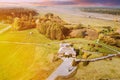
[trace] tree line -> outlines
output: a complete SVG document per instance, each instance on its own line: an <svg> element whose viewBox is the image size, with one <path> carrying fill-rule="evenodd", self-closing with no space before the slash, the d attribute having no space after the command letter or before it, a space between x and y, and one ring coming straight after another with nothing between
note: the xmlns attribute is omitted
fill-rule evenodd
<svg viewBox="0 0 120 80"><path fill-rule="evenodd" d="M79 9L85 12L91 12L100 13L109 14L116 15L120 15L120 9L118 8L81 8Z"/></svg>
<svg viewBox="0 0 120 80"><path fill-rule="evenodd" d="M33 10L34 9L22 8L0 8L0 20L2 21L3 19L3 21L8 23L12 23L14 18L19 17L17 18L21 18L25 16L29 16L31 13L31 16L34 16L38 14L37 11Z"/></svg>

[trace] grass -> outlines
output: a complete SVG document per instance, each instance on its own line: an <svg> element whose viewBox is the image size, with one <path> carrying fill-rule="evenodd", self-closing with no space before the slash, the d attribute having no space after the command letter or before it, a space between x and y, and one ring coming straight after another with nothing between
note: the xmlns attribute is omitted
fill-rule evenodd
<svg viewBox="0 0 120 80"><path fill-rule="evenodd" d="M5 41L18 42L28 42L33 43L31 42L40 43L44 43L48 42L48 43L52 40L47 39L44 35L39 34L37 30L35 29L29 29L31 30L17 31L8 31L7 33L3 34L0 35L0 41ZM31 35L28 33L33 32L33 34Z"/></svg>
<svg viewBox="0 0 120 80"><path fill-rule="evenodd" d="M35 29L29 29L31 30L17 31L11 31L9 30L8 32L1 34L0 35L0 69L1 71L0 76L0 80L5 80L3 79L12 80L40 80L38 79L43 80L49 76L53 71L61 62L62 61L52 62L53 55L56 54L59 48L59 41L52 41L47 38L44 36L38 33L39 32ZM92 42L88 40L81 39L75 38L77 39L66 39L65 41L69 42L74 41L80 41L81 43ZM19 44L21 43L36 43L34 44ZM34 33L31 35L28 33L32 31ZM14 43L14 42L18 42L19 43ZM38 44L40 45L37 45ZM77 45L76 46L77 48Z"/></svg>
<svg viewBox="0 0 120 80"><path fill-rule="evenodd" d="M53 55L56 54L59 48L59 42L61 41L53 41L38 33L39 32L35 29L29 29L31 30L15 31L9 31L0 35L0 72L1 70L0 76L0 80L45 80L56 68L61 62L62 61L52 62ZM73 78L78 78L82 79L81 75L82 77L87 79L92 79L92 75L88 75L85 77L85 74L90 74L93 72L95 72L96 68L94 71L94 65L97 69L97 66L101 69L104 68L97 65L103 65L106 64L107 66L107 62L103 61L104 62L99 61L101 62L90 63L89 68L87 67L82 67L82 65L81 63L77 73ZM74 47L79 48L77 47L83 46L83 47L89 43L95 43L95 41L92 41L79 38L74 38L70 39L67 39L62 41L69 42L75 42L75 43ZM116 74L118 74L116 71L117 67L115 67L115 69L112 67L108 67L112 73L111 74L116 72ZM105 72L101 72L104 73L103 75L98 73L94 77L98 76L102 77L106 75ZM115 58L115 59L117 62L116 63L113 61L110 63L114 62L114 67L119 61L120 60ZM31 35L28 33L32 31L34 33ZM96 54L91 57L93 58L99 55L96 55ZM111 66L113 66L112 64L108 64ZM15 42L20 42L18 43L13 43ZM25 43L30 43L28 44L24 44ZM31 43L35 43L36 44L31 44ZM19 43L23 43L23 44L19 44ZM79 74L80 76L80 77L78 76ZM82 70L82 75L81 73ZM90 67L90 71L89 69ZM40 45L37 45L38 44ZM86 79L83 79L84 80Z"/></svg>
<svg viewBox="0 0 120 80"><path fill-rule="evenodd" d="M29 45L22 45L6 44L3 44L1 45L0 46L1 55L0 56L1 60L0 58L1 63L1 67L0 68L2 68L3 72L3 73L0 74L4 75L6 76L1 76L0 80L1 79L2 80L5 78L9 80L15 80L20 78L23 74L24 72L24 75L30 65L32 64L30 63L33 63L34 58L34 54L33 50L34 52L34 46L32 45L27 46Z"/></svg>
<svg viewBox="0 0 120 80"><path fill-rule="evenodd" d="M49 75L50 75L53 70L59 65L61 61L56 62L52 62L53 55L56 53L59 47L58 45L52 44L47 44L51 42L51 43L53 42L44 36L38 33L39 32L35 29L30 29L32 30L17 31L9 31L5 33L1 34L0 35L0 72L1 70L0 76L0 80L40 80L38 79L43 80ZM32 31L33 33L33 35L29 35L29 32ZM21 43L30 43L28 44L19 44ZM30 44L32 43L37 43L35 44ZM19 43L14 43L14 42L18 42ZM38 44L40 45L37 45Z"/></svg>
<svg viewBox="0 0 120 80"><path fill-rule="evenodd" d="M88 66L84 67L81 62L81 64L79 64L79 68L76 75L75 74L75 78L82 80L97 80L104 79L102 80L106 79L110 80L109 79L111 80L112 79L119 80L120 78L120 74L119 69L120 65L118 64L120 61L120 59L118 58L113 58L113 60L112 61L106 60L95 62L92 63L92 61Z"/></svg>

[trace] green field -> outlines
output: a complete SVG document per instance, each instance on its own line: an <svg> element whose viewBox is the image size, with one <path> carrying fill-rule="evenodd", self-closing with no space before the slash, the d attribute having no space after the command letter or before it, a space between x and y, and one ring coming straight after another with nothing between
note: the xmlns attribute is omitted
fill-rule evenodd
<svg viewBox="0 0 120 80"><path fill-rule="evenodd" d="M53 63L51 61L54 53L56 53L58 49L58 45L50 44L49 45L46 43L52 43L52 41L48 39L44 36L38 33L39 32L35 29L30 29L32 30L19 31L14 31L16 32L11 31L5 32L7 33L0 34L0 69L1 73L0 74L0 80L34 80L39 80L37 79L44 80L55 68L61 62ZM33 35L29 35L29 32L32 31L33 33ZM42 73L42 77L41 75ZM28 44L25 44L26 43Z"/></svg>

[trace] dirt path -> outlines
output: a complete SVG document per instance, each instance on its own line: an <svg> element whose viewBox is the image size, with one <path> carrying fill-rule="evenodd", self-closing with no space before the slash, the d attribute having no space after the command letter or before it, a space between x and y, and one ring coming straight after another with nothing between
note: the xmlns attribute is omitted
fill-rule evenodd
<svg viewBox="0 0 120 80"><path fill-rule="evenodd" d="M11 26L9 26L5 28L1 30L0 29L0 34L4 33L5 32L11 28Z"/></svg>

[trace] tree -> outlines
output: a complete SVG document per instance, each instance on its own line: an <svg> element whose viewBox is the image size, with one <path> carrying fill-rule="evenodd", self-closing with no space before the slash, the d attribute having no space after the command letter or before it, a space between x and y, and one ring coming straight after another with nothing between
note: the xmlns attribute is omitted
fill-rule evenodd
<svg viewBox="0 0 120 80"><path fill-rule="evenodd" d="M56 40L61 40L66 38L66 36L68 36L70 32L71 31L67 28L63 26L65 25L61 22L64 22L60 19L62 18L59 18L57 15L57 17L52 14L53 13L49 13L45 15L44 18L41 18L35 22L37 23L37 28L40 33L47 36L49 38L53 40L58 39Z"/></svg>
<svg viewBox="0 0 120 80"><path fill-rule="evenodd" d="M53 24L49 24L49 27L47 29L46 36L51 39L55 39L60 40L65 39L64 28L65 30L64 26L61 25L57 23L53 22L51 23Z"/></svg>
<svg viewBox="0 0 120 80"><path fill-rule="evenodd" d="M19 28L20 19L16 17L14 20L13 25L13 30L18 30Z"/></svg>

